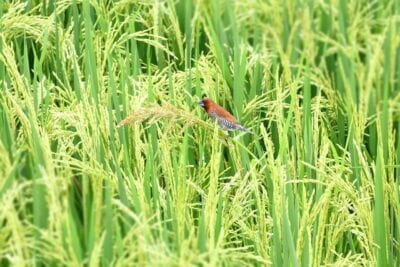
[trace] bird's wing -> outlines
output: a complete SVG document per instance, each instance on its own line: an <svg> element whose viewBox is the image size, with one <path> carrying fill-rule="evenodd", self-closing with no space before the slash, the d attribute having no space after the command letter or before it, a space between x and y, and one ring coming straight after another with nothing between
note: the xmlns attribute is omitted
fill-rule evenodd
<svg viewBox="0 0 400 267"><path fill-rule="evenodd" d="M217 105L215 106L216 112L219 116L220 116L224 117L227 120L233 123L238 123L234 117L227 111L223 108Z"/></svg>

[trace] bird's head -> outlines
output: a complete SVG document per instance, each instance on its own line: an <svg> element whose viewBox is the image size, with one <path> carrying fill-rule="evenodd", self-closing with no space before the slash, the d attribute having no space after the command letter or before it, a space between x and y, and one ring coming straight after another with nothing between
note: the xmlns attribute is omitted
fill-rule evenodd
<svg viewBox="0 0 400 267"><path fill-rule="evenodd" d="M211 99L204 97L206 98L203 98L200 102L199 100L198 105L202 107L206 110L209 110L207 109L211 106L209 105L212 105L212 100L209 100Z"/></svg>

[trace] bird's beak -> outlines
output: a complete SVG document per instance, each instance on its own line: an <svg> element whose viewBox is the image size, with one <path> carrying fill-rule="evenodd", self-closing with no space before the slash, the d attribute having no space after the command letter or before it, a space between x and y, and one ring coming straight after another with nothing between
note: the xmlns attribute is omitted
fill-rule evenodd
<svg viewBox="0 0 400 267"><path fill-rule="evenodd" d="M203 101L199 101L198 104L199 106L204 107L204 105Z"/></svg>

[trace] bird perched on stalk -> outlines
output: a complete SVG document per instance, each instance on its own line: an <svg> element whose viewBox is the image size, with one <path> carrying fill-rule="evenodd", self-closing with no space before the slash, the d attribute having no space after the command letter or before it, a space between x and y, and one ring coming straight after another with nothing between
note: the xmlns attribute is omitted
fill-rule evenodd
<svg viewBox="0 0 400 267"><path fill-rule="evenodd" d="M197 103L203 108L214 122L216 119L219 125L223 130L230 131L238 130L252 134L252 132L241 125L240 124L231 114L222 107L217 104L212 100L208 98L203 98L202 100Z"/></svg>

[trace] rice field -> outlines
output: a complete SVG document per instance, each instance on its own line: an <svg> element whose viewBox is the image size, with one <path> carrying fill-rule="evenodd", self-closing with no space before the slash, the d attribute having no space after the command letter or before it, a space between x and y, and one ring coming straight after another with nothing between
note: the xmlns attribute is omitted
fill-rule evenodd
<svg viewBox="0 0 400 267"><path fill-rule="evenodd" d="M27 1L1 0L0 5L0 266L400 266L400 2L396 0L326 0L322 1L274 0L154 0L95 1L91 0ZM197 102L205 95L225 108L255 134L237 132L229 135L210 120Z"/></svg>

